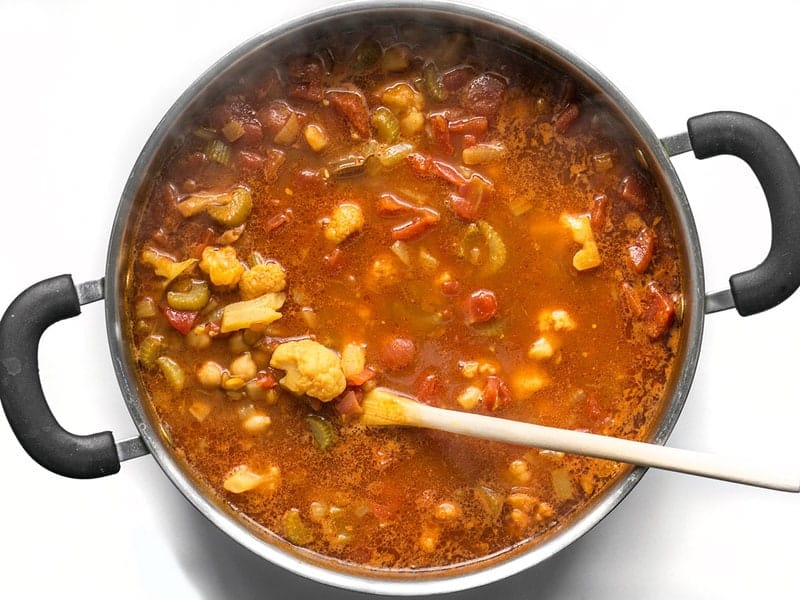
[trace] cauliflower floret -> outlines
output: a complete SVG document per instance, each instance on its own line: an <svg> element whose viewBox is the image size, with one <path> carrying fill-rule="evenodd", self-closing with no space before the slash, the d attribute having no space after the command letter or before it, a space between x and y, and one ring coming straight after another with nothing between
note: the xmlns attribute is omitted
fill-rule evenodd
<svg viewBox="0 0 800 600"><path fill-rule="evenodd" d="M394 255L384 254L379 254L373 261L366 273L365 280L368 288L375 291L379 291L391 286L398 284L402 279L402 274L399 261Z"/></svg>
<svg viewBox="0 0 800 600"><path fill-rule="evenodd" d="M243 272L239 282L239 286L241 294L244 299L252 299L267 293L284 291L286 284L286 275L281 265L276 262L268 262L263 264L258 264L248 270Z"/></svg>
<svg viewBox="0 0 800 600"><path fill-rule="evenodd" d="M234 248L230 246L226 246L222 248L207 246L202 250L202 259L200 263L200 268L209 275L210 280L214 285L221 286L234 285L238 283L244 271L244 267L238 259Z"/></svg>
<svg viewBox="0 0 800 600"><path fill-rule="evenodd" d="M277 346L270 361L270 366L287 371L285 376L279 382L283 387L296 394L305 394L325 402L332 400L343 392L346 386L346 382L339 358L336 353L319 343L311 340L306 339L297 341L286 342Z"/></svg>
<svg viewBox="0 0 800 600"><path fill-rule="evenodd" d="M538 391L548 386L549 381L545 374L538 370L529 368L520 370L512 374L510 385L514 398L520 400L528 400Z"/></svg>
<svg viewBox="0 0 800 600"><path fill-rule="evenodd" d="M572 331L577 328L577 324L570 314L566 310L560 309L555 309L551 311L544 311L539 314L538 325L541 332L551 331Z"/></svg>
<svg viewBox="0 0 800 600"><path fill-rule="evenodd" d="M337 244L345 240L346 238L362 229L364 225L364 218L362 210L358 205L345 203L337 206L333 211L329 221L324 227L324 234L327 239Z"/></svg>
<svg viewBox="0 0 800 600"><path fill-rule="evenodd" d="M582 248L576 252L573 258L573 266L580 271L591 269L600 265L602 261L599 252L591 226L590 218L586 215L575 216L567 214L563 214L560 219L561 224L570 230L573 240L577 243L582 244Z"/></svg>

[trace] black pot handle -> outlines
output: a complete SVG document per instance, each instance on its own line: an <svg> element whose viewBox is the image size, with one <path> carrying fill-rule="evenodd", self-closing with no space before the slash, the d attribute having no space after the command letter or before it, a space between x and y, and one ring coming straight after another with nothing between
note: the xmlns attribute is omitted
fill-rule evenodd
<svg viewBox="0 0 800 600"><path fill-rule="evenodd" d="M64 476L76 478L94 478L117 473L120 468L120 461L112 434L108 431L86 435L75 435L62 428L53 415L46 401L39 378L38 351L40 337L47 328L58 321L80 315L80 304L102 298L102 282L94 282L100 289L93 292L89 288L89 297L79 298L79 293L69 275L62 275L36 283L21 293L11 304L0 321L0 400L12 429L23 447L32 458L49 470Z"/></svg>
<svg viewBox="0 0 800 600"><path fill-rule="evenodd" d="M753 269L732 275L730 279L730 295L737 310L741 315L746 316L772 308L786 299L800 286L800 165L788 145L773 128L753 116L736 112L712 112L688 119L688 135L694 155L700 159L725 154L737 156L745 161L754 172L764 191L769 208L772 232L771 248L763 262ZM714 295L718 299L729 292Z"/></svg>

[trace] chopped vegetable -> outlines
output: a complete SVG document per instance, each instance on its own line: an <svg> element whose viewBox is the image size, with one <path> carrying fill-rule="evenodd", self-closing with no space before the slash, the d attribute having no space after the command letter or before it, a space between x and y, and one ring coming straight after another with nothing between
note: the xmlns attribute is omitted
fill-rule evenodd
<svg viewBox="0 0 800 600"><path fill-rule="evenodd" d="M601 264L601 259L592 230L589 216L585 215L574 216L567 214L563 214L560 219L561 223L570 230L573 240L577 243L582 244L582 248L576 252L573 258L573 265L577 270L582 271L594 268Z"/></svg>
<svg viewBox="0 0 800 600"><path fill-rule="evenodd" d="M230 194L230 201L224 205L216 206L209 206L207 210L208 214L215 220L226 227L237 227L243 224L249 216L252 209L252 197L250 191L244 188L236 188Z"/></svg>
<svg viewBox="0 0 800 600"><path fill-rule="evenodd" d="M345 345L341 355L341 364L342 370L346 379L350 384L352 379L359 376L364 372L366 365L366 354L365 345L358 343L352 342Z"/></svg>
<svg viewBox="0 0 800 600"><path fill-rule="evenodd" d="M457 403L464 409L468 411L474 410L480 403L483 395L480 388L473 386L469 386L460 393L456 399Z"/></svg>
<svg viewBox="0 0 800 600"><path fill-rule="evenodd" d="M268 429L271 425L271 419L268 415L261 413L254 413L247 417L242 423L243 428L249 433L254 434L262 433Z"/></svg>
<svg viewBox="0 0 800 600"><path fill-rule="evenodd" d="M281 265L273 261L255 265L251 268L243 272L239 284L240 291L244 299L251 299L272 292L280 292L284 290L286 286L286 274Z"/></svg>
<svg viewBox="0 0 800 600"><path fill-rule="evenodd" d="M256 298L226 305L223 310L220 328L220 332L225 333L258 325L263 325L271 323L282 317L278 311L284 303L287 296L283 293L270 292Z"/></svg>
<svg viewBox="0 0 800 600"><path fill-rule="evenodd" d="M134 314L137 319L147 319L156 317L158 314L158 309L155 301L150 295L142 298L135 303Z"/></svg>
<svg viewBox="0 0 800 600"><path fill-rule="evenodd" d="M167 381L174 392L179 393L185 387L186 381L185 373L178 363L166 356L162 356L156 359L156 362Z"/></svg>
<svg viewBox="0 0 800 600"><path fill-rule="evenodd" d="M432 99L438 102L446 100L448 94L444 86L441 73L434 62L429 62L424 65L422 75L423 79L423 83L428 94Z"/></svg>
<svg viewBox="0 0 800 600"><path fill-rule="evenodd" d="M143 263L153 267L155 274L166 279L168 283L192 267L197 263L197 259L190 258L179 262L167 255L159 252L152 248L146 247L141 254L141 260Z"/></svg>
<svg viewBox="0 0 800 600"><path fill-rule="evenodd" d="M412 144L404 142L402 142L387 147L376 152L376 157L382 166L389 168L400 164L412 153L414 148Z"/></svg>
<svg viewBox="0 0 800 600"><path fill-rule="evenodd" d="M169 291L167 294L167 302L170 307L177 310L190 311L198 311L205 307L210 298L210 293L208 285L204 280L198 280L194 279L189 282L189 289L178 291Z"/></svg>
<svg viewBox="0 0 800 600"><path fill-rule="evenodd" d="M324 227L324 235L328 240L338 244L359 231L364 227L364 215L359 205L347 203L336 206L329 220Z"/></svg>
<svg viewBox="0 0 800 600"><path fill-rule="evenodd" d="M335 443L336 435L332 424L322 416L318 415L310 415L306 417L306 421L310 429L315 446L322 451L326 451Z"/></svg>
<svg viewBox="0 0 800 600"><path fill-rule="evenodd" d="M400 259L400 261L408 267L412 266L411 265L411 258L409 249L407 244L401 240L397 240L390 246L390 250Z"/></svg>
<svg viewBox="0 0 800 600"><path fill-rule="evenodd" d="M300 119L295 112L291 112L286 122L273 138L275 143L284 146L288 146L294 143L300 133L301 127Z"/></svg>
<svg viewBox="0 0 800 600"><path fill-rule="evenodd" d="M195 401L189 406L188 411L198 422L204 421L212 411L212 407L209 403L201 401Z"/></svg>
<svg viewBox="0 0 800 600"><path fill-rule="evenodd" d="M239 139L244 135L245 131L242 123L238 121L232 120L225 125L222 129L223 135L228 142L233 142Z"/></svg>
<svg viewBox="0 0 800 600"><path fill-rule="evenodd" d="M163 336L157 335L150 335L141 342L139 349L139 359L140 363L144 368L149 369L155 366L164 341Z"/></svg>
<svg viewBox="0 0 800 600"><path fill-rule="evenodd" d="M560 468L551 471L551 479L556 498L559 500L564 501L573 499L575 493L570 474L566 469Z"/></svg>
<svg viewBox="0 0 800 600"><path fill-rule="evenodd" d="M404 82L395 84L387 88L383 93L381 97L383 103L391 109L395 114L402 115L413 109L419 111L424 110L424 97L410 85Z"/></svg>
<svg viewBox="0 0 800 600"><path fill-rule="evenodd" d="M410 48L403 44L396 44L389 47L384 51L381 63L382 68L386 71L391 72L402 72L408 69L411 63L412 55Z"/></svg>
<svg viewBox="0 0 800 600"><path fill-rule="evenodd" d="M205 148L205 153L209 160L216 162L225 166L229 166L231 162L231 148L224 142L218 139L209 140Z"/></svg>
<svg viewBox="0 0 800 600"><path fill-rule="evenodd" d="M316 124L310 124L305 127L303 132L306 140L310 147L316 152L320 152L326 148L329 142L329 138L321 127Z"/></svg>
<svg viewBox="0 0 800 600"><path fill-rule="evenodd" d="M505 147L501 144L497 143L490 144L486 143L479 143L462 150L462 160L465 165L475 165L495 161L501 159L505 155L506 151Z"/></svg>
<svg viewBox="0 0 800 600"><path fill-rule="evenodd" d="M379 106L374 111L371 118L371 125L375 128L377 135L377 139L382 142L388 143L392 143L398 138L400 131L399 121L393 112L388 108L384 106Z"/></svg>
<svg viewBox="0 0 800 600"><path fill-rule="evenodd" d="M283 514L283 525L284 537L290 542L299 546L304 546L310 544L315 538L313 531L304 523L298 509L292 508Z"/></svg>
<svg viewBox="0 0 800 600"><path fill-rule="evenodd" d="M275 349L270 361L270 366L286 371L285 376L280 380L280 384L286 389L298 395L304 394L325 402L329 402L343 392L346 386L346 382L339 357L330 349L315 341L305 339L280 344Z"/></svg>
<svg viewBox="0 0 800 600"><path fill-rule="evenodd" d="M253 471L247 465L239 465L230 471L224 480L223 485L224 489L234 494L238 494L253 490L265 482L265 477Z"/></svg>
<svg viewBox="0 0 800 600"><path fill-rule="evenodd" d="M166 307L163 312L168 322L175 330L184 335L187 335L192 329L198 317L198 311L191 311L177 310L170 307Z"/></svg>
<svg viewBox="0 0 800 600"><path fill-rule="evenodd" d="M483 509L492 521L496 521L499 517L503 508L504 498L501 493L485 485L480 485L474 488L474 496Z"/></svg>
<svg viewBox="0 0 800 600"><path fill-rule="evenodd" d="M510 386L514 398L518 400L528 400L537 392L544 388L549 384L549 380L543 372L538 369L528 368L522 368L511 375Z"/></svg>
<svg viewBox="0 0 800 600"><path fill-rule="evenodd" d="M357 70L364 70L376 65L382 56L382 50L380 44L370 38L361 42L355 49L353 57L353 67Z"/></svg>
<svg viewBox="0 0 800 600"><path fill-rule="evenodd" d="M507 257L506 247L501 237L493 227L485 221L478 221L477 225L487 244L489 254L487 262L485 266L485 273L492 274L496 272L505 264Z"/></svg>
<svg viewBox="0 0 800 600"><path fill-rule="evenodd" d="M200 265L200 268L209 275L210 280L214 285L221 286L234 285L238 283L244 271L244 267L237 257L235 249L230 246L219 248L208 246L203 249Z"/></svg>

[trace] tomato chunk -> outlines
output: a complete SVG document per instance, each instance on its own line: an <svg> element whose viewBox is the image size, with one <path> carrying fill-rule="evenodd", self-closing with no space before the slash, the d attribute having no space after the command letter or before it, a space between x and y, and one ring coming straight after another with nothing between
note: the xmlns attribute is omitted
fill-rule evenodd
<svg viewBox="0 0 800 600"><path fill-rule="evenodd" d="M630 265L636 273L641 274L647 269L653 257L654 253L656 238L655 232L650 227L643 227L638 233L634 243L627 247L627 257Z"/></svg>
<svg viewBox="0 0 800 600"><path fill-rule="evenodd" d="M657 282L651 282L647 284L645 291L645 308L642 317L647 334L654 339L659 338L667 332L673 321L675 313L675 309L673 301L670 295L665 292Z"/></svg>
<svg viewBox="0 0 800 600"><path fill-rule="evenodd" d="M164 313L170 325L179 332L184 335L187 335L193 327L199 313L199 311L190 311L176 310L169 307L164 307Z"/></svg>
<svg viewBox="0 0 800 600"><path fill-rule="evenodd" d="M490 375L487 378L482 394L482 402L484 407L492 412L503 408L509 405L513 399L509 388L501 378L495 375Z"/></svg>
<svg viewBox="0 0 800 600"><path fill-rule="evenodd" d="M469 325L487 322L496 316L498 307L498 303L495 294L489 290L481 289L472 293L466 300L463 307L465 322Z"/></svg>

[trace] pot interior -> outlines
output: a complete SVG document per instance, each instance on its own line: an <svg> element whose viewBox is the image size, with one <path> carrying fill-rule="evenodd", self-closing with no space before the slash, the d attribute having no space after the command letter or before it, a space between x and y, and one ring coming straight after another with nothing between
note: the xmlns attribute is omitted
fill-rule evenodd
<svg viewBox="0 0 800 600"><path fill-rule="evenodd" d="M703 284L702 267L696 230L680 183L656 136L622 94L590 65L526 27L489 14L456 5L409 6L402 4L354 5L327 10L293 22L255 38L229 53L197 80L176 102L153 132L134 167L120 202L109 249L106 278L108 332L115 368L128 408L148 448L173 482L195 507L233 538L266 559L289 570L327 584L371 593L424 594L447 592L482 585L513 574L538 563L576 540L604 517L632 489L645 470L625 469L577 515L532 541L526 541L476 560L462 561L453 566L418 569L378 569L361 567L297 547L276 535L270 535L219 500L216 493L194 477L182 459L172 450L169 438L147 402L148 393L137 370L126 295L137 258L133 251L140 233L142 215L156 185L162 183L158 171L183 145L191 124L198 122L209 107L258 65L281 62L302 48L304 54L320 51L334 40L360 37L363 32L392 27L411 33L435 28L466 33L479 45L500 45L574 79L583 95L602 105L636 137L638 158L657 186L675 230L683 299L682 322L675 340L674 368L664 386L664 401L647 435L655 443L665 443L683 406L695 370L702 331Z"/></svg>

